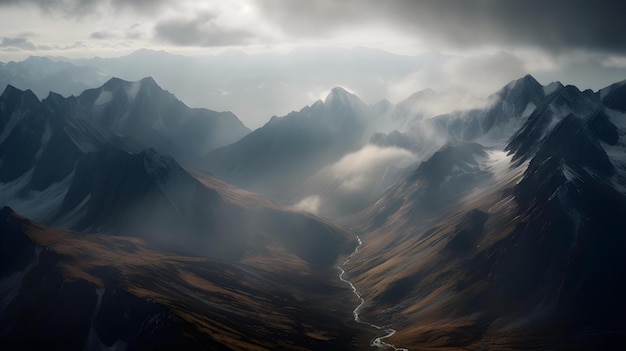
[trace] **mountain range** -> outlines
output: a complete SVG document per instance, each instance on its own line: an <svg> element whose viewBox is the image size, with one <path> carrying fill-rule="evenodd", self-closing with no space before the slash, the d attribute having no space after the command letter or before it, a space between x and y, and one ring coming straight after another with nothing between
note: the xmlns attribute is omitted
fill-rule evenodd
<svg viewBox="0 0 626 351"><path fill-rule="evenodd" d="M445 111L446 102L460 97L459 92L419 91L396 105L384 100L371 106L343 87L332 88L326 98L249 131L233 113L188 107L150 78L130 82L116 78L71 97L51 93L43 100L30 90L8 86L0 97L0 206L0 304L0 345L7 348L120 349L186 348L191 349L366 349L369 340L388 330L386 341L397 349L622 349L626 344L622 279L626 274L624 219L626 211L626 80L595 92L556 82L543 86L529 75L511 82L484 100L464 94L465 107Z"/></svg>
<svg viewBox="0 0 626 351"><path fill-rule="evenodd" d="M625 249L623 213L626 209L626 196L623 185L626 179L624 109L612 104L609 96L622 95L624 84L616 84L600 92L580 91L576 87L556 85L556 90L548 89L544 98L529 102L536 105L530 114L520 104L513 118L521 118L521 128L514 132L502 148L463 143L444 146L403 181L389 189L382 198L365 210L355 226L364 243L348 268L363 294L370 297L365 308L379 324L393 324L398 331L392 338L394 344L416 348L520 349L525 348L560 349L621 349L625 344L624 324L620 316L625 306L620 297L625 292L620 281L626 272L626 263L620 253Z"/></svg>
<svg viewBox="0 0 626 351"><path fill-rule="evenodd" d="M212 176L181 167L173 157L160 154L152 139L143 139L140 130L149 135L160 122L170 126L168 133L189 122L208 127L204 136L222 140L229 132L220 119L233 119L241 132L246 132L233 114L222 115L206 110L191 110L162 90L150 78L132 83L113 79L99 89L86 91L78 97L64 98L54 93L40 102L32 92L8 87L0 98L1 133L0 142L1 195L2 211L2 266L0 318L0 344L7 347L22 347L147 349L160 345L182 345L194 349L214 348L249 347L266 350L283 343L288 350L303 346L321 350L330 339L348 347L360 335L368 335L338 318L317 313L328 308L341 310L344 291L336 280L334 262L353 251L357 240L346 232L311 215L290 211L263 197L233 187ZM188 142L162 132L161 141ZM305 300L305 310L294 305ZM307 324L320 317L320 323ZM29 218L20 217L13 209Z"/></svg>

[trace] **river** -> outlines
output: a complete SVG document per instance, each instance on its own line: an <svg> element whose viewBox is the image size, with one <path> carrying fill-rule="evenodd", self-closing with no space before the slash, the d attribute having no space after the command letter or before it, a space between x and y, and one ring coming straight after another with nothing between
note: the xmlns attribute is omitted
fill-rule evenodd
<svg viewBox="0 0 626 351"><path fill-rule="evenodd" d="M359 248L362 244L361 238L357 235L358 244L354 251L342 265L337 267L340 272L339 279L350 286L350 287L359 300L359 303L353 311L353 315L355 322L366 325L386 333L385 335L380 336L373 338L370 342L370 346L379 348L380 349L392 349L398 351L407 351L409 349L397 347L392 344L385 342L384 340L392 336L396 333L396 330L392 328L380 326L363 321L360 317L359 311L365 303L364 299L357 289L355 285L346 278L346 271L341 267L347 265L351 258L355 256Z"/></svg>

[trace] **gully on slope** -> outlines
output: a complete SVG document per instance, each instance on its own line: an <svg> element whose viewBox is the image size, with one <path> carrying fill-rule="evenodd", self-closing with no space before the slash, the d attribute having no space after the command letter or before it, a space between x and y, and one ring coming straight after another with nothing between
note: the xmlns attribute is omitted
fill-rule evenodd
<svg viewBox="0 0 626 351"><path fill-rule="evenodd" d="M341 267L347 265L351 258L355 256L359 248L362 244L360 237L356 236L358 244L354 251L342 265L337 267L340 272L339 279L350 286L353 292L359 300L359 303L353 311L353 314L355 322L369 326L379 330L382 330L387 333L385 335L373 338L370 342L370 346L379 348L380 349L385 349L390 348L397 351L408 351L408 349L402 348L398 348L391 344L383 341L383 340L393 336L396 332L396 330L391 328L380 326L363 321L360 317L359 312L365 301L353 283L346 279L346 271Z"/></svg>

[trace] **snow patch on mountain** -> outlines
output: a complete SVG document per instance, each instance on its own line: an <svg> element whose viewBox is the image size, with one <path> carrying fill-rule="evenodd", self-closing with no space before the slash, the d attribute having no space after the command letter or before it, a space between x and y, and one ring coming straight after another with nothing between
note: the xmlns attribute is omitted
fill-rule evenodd
<svg viewBox="0 0 626 351"><path fill-rule="evenodd" d="M113 95L111 91L102 90L99 95L97 99L94 101L94 105L98 106L110 103L113 99Z"/></svg>
<svg viewBox="0 0 626 351"><path fill-rule="evenodd" d="M559 82L553 82L543 87L544 92L546 96L558 90L564 86Z"/></svg>
<svg viewBox="0 0 626 351"><path fill-rule="evenodd" d="M287 208L290 210L305 212L318 215L321 203L321 199L318 195L313 195L304 198L297 203Z"/></svg>
<svg viewBox="0 0 626 351"><path fill-rule="evenodd" d="M510 155L506 152L498 149L493 149L491 150L486 150L487 154L487 157L484 161L484 168L492 174L497 181L510 179L516 175L519 171L512 168L511 165L512 155Z"/></svg>
<svg viewBox="0 0 626 351"><path fill-rule="evenodd" d="M573 182L578 180L581 179L580 175L579 175L570 167L565 164L561 166L561 169L562 173L569 182Z"/></svg>
<svg viewBox="0 0 626 351"><path fill-rule="evenodd" d="M73 172L60 182L54 183L50 186L42 191L24 191L30 182L32 177L33 170L30 170L21 177L11 182L0 184L0 206L8 206L18 213L28 218L38 221L45 221L51 219L50 217L61 207L64 198L73 178Z"/></svg>
<svg viewBox="0 0 626 351"><path fill-rule="evenodd" d="M535 110L537 106L534 103L530 102L528 104L522 113L520 117L523 118L528 118Z"/></svg>
<svg viewBox="0 0 626 351"><path fill-rule="evenodd" d="M130 83L126 90L126 92L128 96L131 100L135 99L140 90L142 85L142 81L135 81Z"/></svg>
<svg viewBox="0 0 626 351"><path fill-rule="evenodd" d="M615 168L616 170L616 176L612 177L611 181L614 187L619 191L626 194L626 136L621 136L619 142L613 146L602 142L602 146Z"/></svg>
<svg viewBox="0 0 626 351"><path fill-rule="evenodd" d="M92 197L91 192L73 209L68 212L58 219L55 220L56 225L60 226L64 228L71 228L75 227L80 220L84 215L87 210L87 205Z"/></svg>
<svg viewBox="0 0 626 351"><path fill-rule="evenodd" d="M606 108L605 107L604 111L609 117L610 121L616 126L621 129L626 129L626 113L623 113L612 109Z"/></svg>

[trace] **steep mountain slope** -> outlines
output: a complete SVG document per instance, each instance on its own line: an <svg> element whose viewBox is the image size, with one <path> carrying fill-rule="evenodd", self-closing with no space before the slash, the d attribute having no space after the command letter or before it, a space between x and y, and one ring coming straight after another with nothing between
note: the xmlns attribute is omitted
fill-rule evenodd
<svg viewBox="0 0 626 351"><path fill-rule="evenodd" d="M275 117L262 127L249 134L234 144L214 150L207 155L205 168L215 174L238 186L276 198L281 199L304 179L349 152L355 150L364 144L364 132L370 119L369 108L357 97L341 88L334 88L324 101L320 101L297 112L293 112L282 118Z"/></svg>
<svg viewBox="0 0 626 351"><path fill-rule="evenodd" d="M67 111L73 106L74 98L66 99L56 94L50 94L48 98L40 102L30 90L22 91L9 86L0 97L0 160L0 183L14 182L31 170L33 172L29 187L35 190L42 190L52 183L60 181L71 172L74 163L79 156L94 150L105 142L111 142L120 145L125 143L109 132L80 119L72 118L72 113ZM40 167L46 168L44 173Z"/></svg>
<svg viewBox="0 0 626 351"><path fill-rule="evenodd" d="M0 140L0 203L10 206L31 219L62 227L88 231L98 230L111 233L137 235L161 246L167 246L193 254L238 260L247 257L255 250L261 256L268 253L268 247L277 243L315 267L330 267L340 254L349 252L349 246L355 242L349 235L310 216L285 211L265 200L240 203L230 194L220 195L218 188L233 189L225 185L214 186L216 180L202 181L211 177L196 174L197 180L181 167L173 158L160 155L154 150L130 151L128 139L115 136L105 128L95 126L87 120L63 114L77 101L52 95L41 103L30 93L11 88L0 99L0 121L7 121Z"/></svg>
<svg viewBox="0 0 626 351"><path fill-rule="evenodd" d="M244 350L325 350L331 348L356 349L356 338L364 333L353 325L347 325L342 315L349 316L349 310L343 302L346 291L335 279L310 269L298 259L279 250L274 253L283 262L280 266L251 263L230 263L202 258L183 256L156 249L140 239L91 233L85 234L51 228L29 221L5 208L0 211L0 345L6 349L137 349Z"/></svg>
<svg viewBox="0 0 626 351"><path fill-rule="evenodd" d="M381 109L373 123L373 130L377 132L389 133L395 130L411 137L416 150L425 150L430 154L447 142L465 142L480 141L490 146L503 144L524 122L549 93L563 87L557 82L544 87L536 81L534 77L527 75L519 79L512 81L496 92L484 99L478 98L465 91L454 90L443 92L438 92L428 89L417 92L395 105Z"/></svg>
<svg viewBox="0 0 626 351"><path fill-rule="evenodd" d="M183 346L193 349L328 349L329 343L351 349L355 338L365 334L343 323L351 317L343 300L352 297L336 276L335 264L354 250L357 240L350 234L311 215L285 210L265 198L235 188L214 177L182 168L172 157L162 155L153 149L145 149L129 135L122 137L103 125L107 115L114 119L123 108L101 115L84 107L97 105L84 97L66 99L54 93L40 103L32 92L9 87L0 98L0 205L13 207L32 220L83 232L70 232L30 222L4 208L0 222L0 326L0 346L10 348L56 347L66 349L91 348L138 349ZM118 101L112 91L111 102Z"/></svg>
<svg viewBox="0 0 626 351"><path fill-rule="evenodd" d="M412 176L390 190L358 218L356 227L364 243L345 270L366 299L364 316L380 325L392 324L397 333L390 338L392 343L409 349L456 348L496 350L509 349L622 349L626 344L622 279L626 274L626 261L621 253L626 249L623 215L626 211L625 172L624 154L626 150L623 115L602 105L600 95L570 87L556 87L537 107L506 146L510 153L474 146L446 147L420 166Z"/></svg>
<svg viewBox="0 0 626 351"><path fill-rule="evenodd" d="M175 157L181 162L192 163L212 149L232 143L250 132L231 112L217 112L206 109L193 109L186 106L172 94L160 88L152 78L146 78L136 82L129 82L113 78L101 87L83 92L77 99L76 114L97 124Z"/></svg>
<svg viewBox="0 0 626 351"><path fill-rule="evenodd" d="M67 133L78 147L88 135L101 134L95 138L101 140L104 134L110 134L104 139L111 140L111 134L122 135L134 145L133 151L145 147L153 147L161 152L177 157L181 162L192 163L213 148L233 142L250 131L230 112L216 112L204 109L190 109L172 95L161 89L150 77L137 82L127 82L117 79L112 79L103 86L97 89L87 90L78 97L65 98L55 93L50 93L47 98L40 102L30 90L24 92L9 85L0 98L3 102L0 108L1 143L5 144L4 148L24 151L4 156L22 159L23 166L3 165L4 168L10 167L15 175L19 175L33 163L35 155L41 156L42 148L50 142L59 143L59 133ZM15 142L14 138L22 138L25 144L21 145L6 145ZM32 140L23 139L28 133ZM91 147L83 145L83 149Z"/></svg>
<svg viewBox="0 0 626 351"><path fill-rule="evenodd" d="M515 160L527 160L533 153L539 144L559 121L570 114L574 114L580 118L584 118L596 111L602 110L602 106L597 95L588 90L582 92L573 86L568 86L558 90L552 94L529 116L527 122L511 138L506 148L510 152L515 153Z"/></svg>
<svg viewBox="0 0 626 351"><path fill-rule="evenodd" d="M450 140L467 141L474 141L482 137L484 141L492 143L508 139L511 133L518 129L529 115L536 109L546 96L546 91L558 87L560 83L552 83L556 85L549 88L541 86L532 76L528 75L511 82L489 97L487 107L451 113L435 117L433 121L435 127L445 134Z"/></svg>
<svg viewBox="0 0 626 351"><path fill-rule="evenodd" d="M600 90L599 94L605 106L618 111L625 112L626 110L626 81L622 81L614 84L610 86Z"/></svg>

